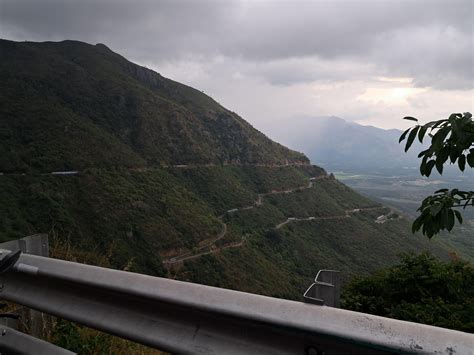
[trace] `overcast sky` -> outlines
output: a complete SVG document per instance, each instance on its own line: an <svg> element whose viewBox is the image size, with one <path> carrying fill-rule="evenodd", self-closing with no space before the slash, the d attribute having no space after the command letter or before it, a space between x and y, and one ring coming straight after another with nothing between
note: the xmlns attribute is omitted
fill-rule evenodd
<svg viewBox="0 0 474 355"><path fill-rule="evenodd" d="M384 128L405 128L401 116L412 115L427 121L446 117L451 112L473 111L474 76L473 13L474 1L470 0L326 1L178 1L129 1L113 0L81 1L0 0L0 38L37 41L74 39L92 43L102 43L131 60L155 70L161 74L204 91L229 109L236 112L255 126L270 135L301 116L319 117L329 115Z"/></svg>

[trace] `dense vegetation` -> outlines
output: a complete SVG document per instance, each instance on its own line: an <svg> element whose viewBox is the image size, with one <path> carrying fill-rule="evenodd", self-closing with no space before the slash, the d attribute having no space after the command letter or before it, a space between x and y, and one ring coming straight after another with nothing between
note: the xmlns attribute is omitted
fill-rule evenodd
<svg viewBox="0 0 474 355"><path fill-rule="evenodd" d="M418 255L405 254L400 263L389 268L384 269L369 277L356 279L347 286L343 295L342 307L357 311L383 316L470 332L474 332L474 269L470 263L455 258L448 262L440 261L427 253Z"/></svg>
<svg viewBox="0 0 474 355"><path fill-rule="evenodd" d="M116 355L127 355L131 354L142 355L165 355L166 353L150 348L104 333L63 320L58 320L55 325L50 338L48 340L56 345L74 352L80 355L88 355L92 354L103 355L111 354Z"/></svg>

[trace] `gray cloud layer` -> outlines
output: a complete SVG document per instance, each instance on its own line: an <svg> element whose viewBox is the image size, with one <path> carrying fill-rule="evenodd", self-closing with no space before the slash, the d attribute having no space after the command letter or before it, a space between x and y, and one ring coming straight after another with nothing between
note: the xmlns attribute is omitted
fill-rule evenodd
<svg viewBox="0 0 474 355"><path fill-rule="evenodd" d="M472 0L428 1L249 1L116 1L0 0L0 37L22 40L45 40L78 39L93 43L104 42L112 48L138 61L159 63L167 61L192 59L205 62L219 56L245 64L249 74L254 74L273 84L286 85L307 81L338 79L359 79L361 75L413 76L415 85L433 87L439 89L469 89L473 87L473 39L472 26L473 4Z"/></svg>

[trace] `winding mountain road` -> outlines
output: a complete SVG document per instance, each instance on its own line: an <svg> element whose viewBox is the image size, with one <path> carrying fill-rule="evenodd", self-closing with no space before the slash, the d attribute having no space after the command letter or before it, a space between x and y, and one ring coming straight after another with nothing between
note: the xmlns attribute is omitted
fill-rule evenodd
<svg viewBox="0 0 474 355"><path fill-rule="evenodd" d="M227 225L222 220L226 214L232 214L240 211L253 209L263 204L263 198L270 195L285 194L312 188L315 180L328 179L329 175L328 174L309 178L308 184L291 189L281 190L274 190L270 192L258 194L255 202L251 205L238 208L233 208L228 210L223 214L217 217L221 220L223 227L222 232L212 240L208 240L203 244L202 240L194 252L187 252L167 259L163 261L163 264L172 264L189 260L205 255L215 253L221 250L233 247L239 247L243 245L245 240L243 236L241 241L237 243L231 243L218 248L213 244L225 237L227 230ZM207 249L210 250L203 251Z"/></svg>
<svg viewBox="0 0 474 355"><path fill-rule="evenodd" d="M214 239L201 242L197 249L193 252L187 252L170 258L163 261L163 264L174 264L198 258L204 255L213 254L226 249L240 247L244 245L245 241L245 237L243 236L240 242L235 242L224 245L220 247L216 247L215 243L225 237L227 230L227 225L222 220L226 214L232 214L243 210L247 210L255 208L263 204L263 197L271 195L292 193L294 192L312 188L315 180L329 179L329 175L322 175L315 177L310 177L307 185L297 187L292 189L280 190L276 190L266 193L258 194L257 199L252 205L238 208L233 208L228 210L223 214L217 217L220 219L223 226L221 233ZM320 220L332 220L350 218L353 214L365 211L377 210L385 208L384 206L377 207L357 208L345 211L343 215L338 215L315 217L313 216L305 218L294 217L290 217L275 226L274 229L279 229L292 222ZM389 214L393 212L390 210Z"/></svg>
<svg viewBox="0 0 474 355"><path fill-rule="evenodd" d="M156 167L130 168L126 169L129 171L142 172L153 171L159 169L188 169L208 167L224 167L228 166L249 167L267 167L274 168L296 166L310 166L310 163L296 162L295 163L275 164L244 164L236 163L216 164L212 163L202 164L183 164L167 165L163 165ZM63 176L83 174L83 171L77 170L67 170L65 171L58 171L37 173L15 172L0 172L0 176L39 176L52 175Z"/></svg>
<svg viewBox="0 0 474 355"><path fill-rule="evenodd" d="M364 211L368 211L382 209L386 207L382 206L381 206L379 207L359 208L350 210L346 210L344 214L342 215L323 216L319 217L313 217L315 216L305 218L291 217L288 218L283 222L275 226L275 229L279 229L285 225L292 222L303 221L325 220L329 220L340 219L350 218L352 214Z"/></svg>
<svg viewBox="0 0 474 355"><path fill-rule="evenodd" d="M164 264L173 264L186 261L186 260L190 260L198 258L205 255L213 254L226 249L242 247L245 242L245 236L242 236L241 240L240 242L236 242L230 243L219 248L211 246L209 246L209 250L208 251L204 251L196 254L189 255L182 255L163 261Z"/></svg>
<svg viewBox="0 0 474 355"><path fill-rule="evenodd" d="M163 261L163 264L174 264L198 258L204 255L214 254L226 249L240 247L244 245L245 241L245 237L243 235L240 242L234 242L218 247L214 245L216 242L224 237L227 231L227 225L222 221L223 231L214 239L205 243L205 245L199 247L195 253L188 252L168 259ZM314 216L304 218L294 217L289 217L284 221L276 225L274 228L279 229L292 222L324 220L337 220L351 218L353 214L368 211L379 210L387 207L382 206L377 207L357 208L345 211L343 215L337 215L316 217ZM314 178L310 178L309 184L304 186L295 188L290 190L272 191L273 192L259 194L257 199L253 205L239 208L233 208L217 218L222 219L225 215L235 213L239 211L246 210L256 207L263 204L262 200L264 196L272 195L276 194L289 193L304 189L312 188L314 180L318 180L328 178L328 174ZM393 220L386 218L394 211L390 210L388 213L382 216L386 217L384 221ZM394 219L403 219L400 215L398 218ZM377 222L378 219L373 222L380 223L384 222Z"/></svg>

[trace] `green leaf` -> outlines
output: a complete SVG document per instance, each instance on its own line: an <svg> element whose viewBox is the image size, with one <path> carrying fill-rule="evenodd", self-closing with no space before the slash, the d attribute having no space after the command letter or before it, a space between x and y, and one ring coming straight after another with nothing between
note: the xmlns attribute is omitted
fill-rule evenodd
<svg viewBox="0 0 474 355"><path fill-rule="evenodd" d="M416 218L412 225L412 233L414 233L420 229L423 223L423 216L421 215L417 218Z"/></svg>
<svg viewBox="0 0 474 355"><path fill-rule="evenodd" d="M446 137L451 131L449 127L443 127L436 133L432 139L432 147L436 150L441 148Z"/></svg>
<svg viewBox="0 0 474 355"><path fill-rule="evenodd" d="M413 121L418 122L418 119L415 118L410 116L407 116L402 119Z"/></svg>
<svg viewBox="0 0 474 355"><path fill-rule="evenodd" d="M429 152L430 152L430 149L427 149L422 151L418 154L418 158L420 158L425 155Z"/></svg>
<svg viewBox="0 0 474 355"><path fill-rule="evenodd" d="M463 153L462 155L459 156L458 165L460 170L462 171L466 170L465 169L466 158Z"/></svg>
<svg viewBox="0 0 474 355"><path fill-rule="evenodd" d="M418 134L418 138L420 143L424 142L423 141L423 139L428 127L425 125L426 126L421 126Z"/></svg>
<svg viewBox="0 0 474 355"><path fill-rule="evenodd" d="M437 158L435 165L437 170L440 175L442 175L443 171L443 163L438 159Z"/></svg>
<svg viewBox="0 0 474 355"><path fill-rule="evenodd" d="M425 222L424 226L424 232L429 239L431 239L435 233L433 224L430 220L430 222Z"/></svg>
<svg viewBox="0 0 474 355"><path fill-rule="evenodd" d="M451 121L455 121L457 118L461 118L462 116L462 114L458 113L454 113L450 115L448 119Z"/></svg>
<svg viewBox="0 0 474 355"><path fill-rule="evenodd" d="M422 160L422 161L420 165L420 173L423 177L425 175L427 162L428 157L429 156L425 155Z"/></svg>
<svg viewBox="0 0 474 355"><path fill-rule="evenodd" d="M405 147L405 151L406 153L412 144L415 138L420 127L421 126L417 126L413 128L413 129L410 133L408 137L407 142Z"/></svg>
<svg viewBox="0 0 474 355"><path fill-rule="evenodd" d="M399 143L401 143L405 138L407 134L411 129L412 128L408 128L400 137L399 139Z"/></svg>
<svg viewBox="0 0 474 355"><path fill-rule="evenodd" d="M473 168L474 166L474 154L471 148L471 152L467 155L467 161L470 167Z"/></svg>
<svg viewBox="0 0 474 355"><path fill-rule="evenodd" d="M436 216L442 209L443 208L443 204L441 203L437 203L433 205L432 205L430 209L430 212L432 216Z"/></svg>
<svg viewBox="0 0 474 355"><path fill-rule="evenodd" d="M451 231L454 226L455 220L454 213L452 209L449 209L448 212L448 217L447 230L450 231Z"/></svg>
<svg viewBox="0 0 474 355"><path fill-rule="evenodd" d="M463 223L463 219L461 213L459 211L455 210L454 211L455 215L461 225Z"/></svg>
<svg viewBox="0 0 474 355"><path fill-rule="evenodd" d="M453 147L450 150L449 154L451 163L453 163L454 164L457 159L459 154L458 153L457 149Z"/></svg>
<svg viewBox="0 0 474 355"><path fill-rule="evenodd" d="M432 127L432 129L439 127L441 125L446 124L444 123L448 122L448 120L440 120L436 122Z"/></svg>
<svg viewBox="0 0 474 355"><path fill-rule="evenodd" d="M431 121L425 124L426 127L431 127L435 124L439 122L437 121Z"/></svg>
<svg viewBox="0 0 474 355"><path fill-rule="evenodd" d="M434 166L435 166L435 161L433 160L429 160L431 161L427 162L425 170L425 176L429 177L431 173Z"/></svg>
<svg viewBox="0 0 474 355"><path fill-rule="evenodd" d="M442 210L441 215L441 220L442 226L447 226L448 224L448 211L446 208Z"/></svg>
<svg viewBox="0 0 474 355"><path fill-rule="evenodd" d="M443 147L437 155L436 162L436 167L440 175L443 171L443 166L446 161L448 158L449 152L449 148L447 147Z"/></svg>

